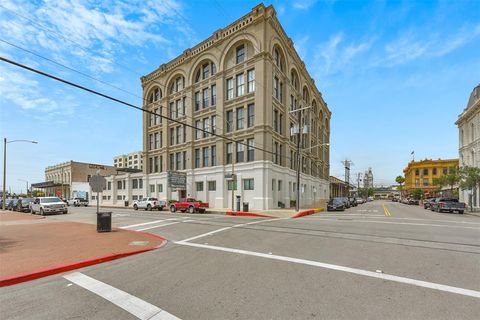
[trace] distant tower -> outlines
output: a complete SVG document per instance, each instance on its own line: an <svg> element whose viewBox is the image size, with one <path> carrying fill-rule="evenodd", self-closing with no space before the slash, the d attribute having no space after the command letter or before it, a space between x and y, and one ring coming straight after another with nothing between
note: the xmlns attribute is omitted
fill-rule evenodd
<svg viewBox="0 0 480 320"><path fill-rule="evenodd" d="M373 174L371 166L365 173L364 176L364 186L365 188L369 188L373 187Z"/></svg>

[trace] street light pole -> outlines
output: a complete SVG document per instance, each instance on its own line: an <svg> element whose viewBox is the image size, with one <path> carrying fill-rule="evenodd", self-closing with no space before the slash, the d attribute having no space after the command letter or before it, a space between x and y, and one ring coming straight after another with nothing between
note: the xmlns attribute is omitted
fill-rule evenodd
<svg viewBox="0 0 480 320"><path fill-rule="evenodd" d="M26 142L30 143L37 144L38 142L30 140L15 140L7 141L7 139L5 136L4 141L4 156L3 175L3 182L2 205L2 209L5 210L6 194L6 169L7 151L7 143L20 142Z"/></svg>

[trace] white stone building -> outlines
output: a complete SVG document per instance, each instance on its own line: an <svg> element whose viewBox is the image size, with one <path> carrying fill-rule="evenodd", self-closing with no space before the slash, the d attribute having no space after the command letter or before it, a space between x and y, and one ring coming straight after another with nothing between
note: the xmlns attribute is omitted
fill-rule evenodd
<svg viewBox="0 0 480 320"><path fill-rule="evenodd" d="M476 167L480 167L480 83L473 90L470 96L466 107L459 117L455 124L459 127L459 164L460 168L465 166ZM461 190L460 188L459 193L461 201L465 202L476 209L480 209L480 190Z"/></svg>

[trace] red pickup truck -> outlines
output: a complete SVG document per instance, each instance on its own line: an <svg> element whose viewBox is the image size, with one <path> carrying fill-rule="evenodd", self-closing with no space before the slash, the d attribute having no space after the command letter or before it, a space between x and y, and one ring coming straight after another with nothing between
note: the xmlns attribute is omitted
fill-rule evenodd
<svg viewBox="0 0 480 320"><path fill-rule="evenodd" d="M188 211L190 213L200 212L201 213L205 213L207 208L209 208L209 204L201 201L196 200L192 198L184 198L179 201L171 204L170 206L170 210L171 212L175 212L178 210L184 212Z"/></svg>

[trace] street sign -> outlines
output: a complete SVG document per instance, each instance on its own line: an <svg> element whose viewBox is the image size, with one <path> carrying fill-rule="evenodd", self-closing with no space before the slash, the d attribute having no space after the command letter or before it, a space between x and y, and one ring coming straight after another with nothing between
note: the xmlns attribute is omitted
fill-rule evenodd
<svg viewBox="0 0 480 320"><path fill-rule="evenodd" d="M234 179L236 177L235 174L225 174L225 179Z"/></svg>
<svg viewBox="0 0 480 320"><path fill-rule="evenodd" d="M96 174L90 178L89 184L92 189L93 192L103 192L103 191L106 187L106 179L102 176L98 174Z"/></svg>
<svg viewBox="0 0 480 320"><path fill-rule="evenodd" d="M186 173L184 172L168 171L167 177L168 179L168 187L176 189L181 189L186 190Z"/></svg>

